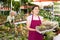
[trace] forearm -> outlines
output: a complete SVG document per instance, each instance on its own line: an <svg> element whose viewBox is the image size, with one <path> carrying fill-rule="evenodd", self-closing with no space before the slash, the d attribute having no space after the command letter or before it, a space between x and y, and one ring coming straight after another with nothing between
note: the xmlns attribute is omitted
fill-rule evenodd
<svg viewBox="0 0 60 40"><path fill-rule="evenodd" d="M36 31L36 29L30 28L26 28L30 31Z"/></svg>
<svg viewBox="0 0 60 40"><path fill-rule="evenodd" d="M29 31L36 31L36 29L32 28L30 28L31 23L29 22L31 21L28 21L26 22L27 26L26 26Z"/></svg>

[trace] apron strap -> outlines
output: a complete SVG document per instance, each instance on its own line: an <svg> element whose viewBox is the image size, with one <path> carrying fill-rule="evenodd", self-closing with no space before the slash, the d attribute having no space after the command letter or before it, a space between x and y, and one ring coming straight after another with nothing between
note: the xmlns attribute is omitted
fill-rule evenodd
<svg viewBox="0 0 60 40"><path fill-rule="evenodd" d="M38 17L40 21L40 17L38 15Z"/></svg>
<svg viewBox="0 0 60 40"><path fill-rule="evenodd" d="M33 19L33 14L32 16L32 21Z"/></svg>
<svg viewBox="0 0 60 40"><path fill-rule="evenodd" d="M38 15L39 20L41 23L42 24L40 17Z"/></svg>

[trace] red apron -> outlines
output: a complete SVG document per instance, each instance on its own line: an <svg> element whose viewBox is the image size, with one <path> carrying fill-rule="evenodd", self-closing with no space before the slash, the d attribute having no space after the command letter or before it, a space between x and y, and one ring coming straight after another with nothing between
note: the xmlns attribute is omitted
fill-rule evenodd
<svg viewBox="0 0 60 40"><path fill-rule="evenodd" d="M43 38L43 35L38 33L39 32L33 31L29 31L29 35L28 40L43 40L44 36ZM32 14L32 19L30 27L31 28L35 29L37 27L35 26L40 26L41 25L41 21L38 15L39 20L33 20L33 16Z"/></svg>

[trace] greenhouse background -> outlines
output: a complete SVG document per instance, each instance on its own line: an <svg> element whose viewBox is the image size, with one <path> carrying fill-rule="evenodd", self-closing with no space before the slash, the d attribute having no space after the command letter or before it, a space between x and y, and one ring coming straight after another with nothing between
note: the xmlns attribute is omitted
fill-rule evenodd
<svg viewBox="0 0 60 40"><path fill-rule="evenodd" d="M54 29L55 31L46 32L44 35L44 40L53 40L53 37L57 35L57 33L60 33L60 0L0 0L0 40L28 40L28 31L26 27L26 17L28 17L29 16L32 9L31 9L34 5L38 5L40 8L39 15L43 16L45 20L51 21L55 22L54 21L58 22L58 27L57 27ZM9 15L11 10L12 12L12 10L16 11L16 15L14 20L15 20L14 24L10 25L11 24L7 23L6 24L7 18Z"/></svg>

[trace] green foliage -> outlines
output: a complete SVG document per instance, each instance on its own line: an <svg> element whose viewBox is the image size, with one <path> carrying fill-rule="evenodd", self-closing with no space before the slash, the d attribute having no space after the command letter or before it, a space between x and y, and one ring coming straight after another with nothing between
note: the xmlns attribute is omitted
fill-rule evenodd
<svg viewBox="0 0 60 40"><path fill-rule="evenodd" d="M11 0L4 0L3 4L6 8L6 6L9 7L11 6Z"/></svg>
<svg viewBox="0 0 60 40"><path fill-rule="evenodd" d="M53 38L56 34L53 32L52 31L44 33L46 34L45 39L46 40L52 40Z"/></svg>
<svg viewBox="0 0 60 40"><path fill-rule="evenodd" d="M18 11L20 7L20 2L14 1L12 1L12 4L14 8L13 9L13 10Z"/></svg>
<svg viewBox="0 0 60 40"><path fill-rule="evenodd" d="M3 15L8 16L10 11L1 11L0 15Z"/></svg>
<svg viewBox="0 0 60 40"><path fill-rule="evenodd" d="M13 28L15 27L14 24L10 24L9 22L6 22L4 25L8 27Z"/></svg>
<svg viewBox="0 0 60 40"><path fill-rule="evenodd" d="M59 25L60 28L60 16L55 16L54 19L54 21L58 21Z"/></svg>
<svg viewBox="0 0 60 40"><path fill-rule="evenodd" d="M21 5L25 5L26 2L28 2L28 0L21 0L20 3L21 1Z"/></svg>
<svg viewBox="0 0 60 40"><path fill-rule="evenodd" d="M52 17L51 13L48 11L41 9L39 13L39 15L43 16L45 19L52 20L53 18L54 21L58 21L60 27L60 16L56 16Z"/></svg>
<svg viewBox="0 0 60 40"><path fill-rule="evenodd" d="M47 19L51 20L51 13L48 11L41 9L40 10L39 15L40 15Z"/></svg>

